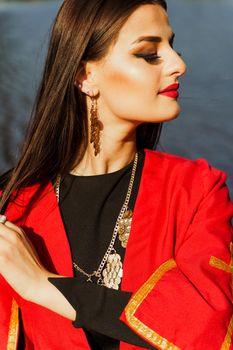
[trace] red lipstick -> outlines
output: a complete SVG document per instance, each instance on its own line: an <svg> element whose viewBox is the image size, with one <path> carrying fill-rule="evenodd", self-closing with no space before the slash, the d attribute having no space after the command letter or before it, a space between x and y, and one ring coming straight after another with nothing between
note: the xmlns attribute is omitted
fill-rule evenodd
<svg viewBox="0 0 233 350"><path fill-rule="evenodd" d="M179 85L178 83L174 84L173 84L160 91L159 90L159 94L160 94L173 98L178 98L179 96L179 91L178 93Z"/></svg>

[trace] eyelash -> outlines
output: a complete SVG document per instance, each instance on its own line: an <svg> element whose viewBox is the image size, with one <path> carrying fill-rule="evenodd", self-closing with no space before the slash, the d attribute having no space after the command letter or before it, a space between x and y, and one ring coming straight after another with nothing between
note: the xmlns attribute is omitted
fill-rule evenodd
<svg viewBox="0 0 233 350"><path fill-rule="evenodd" d="M155 62L162 57L160 56L159 56L156 54L147 54L149 55L143 54L136 54L135 56L139 58L141 58L145 60L146 62L151 63ZM176 52L181 58L182 54L181 53L176 51Z"/></svg>
<svg viewBox="0 0 233 350"><path fill-rule="evenodd" d="M161 59L161 57L155 54L136 54L135 56L139 58L141 58L145 60L146 62L151 63L156 62L160 57Z"/></svg>

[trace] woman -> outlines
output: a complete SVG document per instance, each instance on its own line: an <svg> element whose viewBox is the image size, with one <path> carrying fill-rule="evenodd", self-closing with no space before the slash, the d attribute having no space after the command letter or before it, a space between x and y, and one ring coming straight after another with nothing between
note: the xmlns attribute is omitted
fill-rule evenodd
<svg viewBox="0 0 233 350"><path fill-rule="evenodd" d="M225 181L225 173L212 167L203 159L194 161L156 151L162 124L177 117L180 111L178 100L179 80L187 68L180 56L173 48L174 35L168 20L165 1L161 0L147 1L132 0L104 1L65 0L59 12L53 28L49 50L32 122L17 166L2 179L2 191L0 225L0 292L1 314L0 341L1 349L56 349L167 349L198 350L233 349L231 343L233 323L232 310L231 277L232 228L230 222L233 211Z"/></svg>

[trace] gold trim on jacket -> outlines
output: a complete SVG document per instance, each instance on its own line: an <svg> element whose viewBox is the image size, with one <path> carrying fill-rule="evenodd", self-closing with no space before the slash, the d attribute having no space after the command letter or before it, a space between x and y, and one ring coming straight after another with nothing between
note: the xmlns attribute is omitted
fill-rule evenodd
<svg viewBox="0 0 233 350"><path fill-rule="evenodd" d="M158 347L163 350L181 350L181 349L151 329L142 322L134 315L140 305L157 283L163 276L166 272L176 267L177 265L174 259L170 259L162 264L151 276L134 295L126 307L125 310L126 319L131 327L136 330L137 333L147 340L152 344Z"/></svg>
<svg viewBox="0 0 233 350"><path fill-rule="evenodd" d="M19 308L15 300L13 298L12 302L11 313L9 328L8 336L7 349L8 350L15 350L17 349L19 330Z"/></svg>

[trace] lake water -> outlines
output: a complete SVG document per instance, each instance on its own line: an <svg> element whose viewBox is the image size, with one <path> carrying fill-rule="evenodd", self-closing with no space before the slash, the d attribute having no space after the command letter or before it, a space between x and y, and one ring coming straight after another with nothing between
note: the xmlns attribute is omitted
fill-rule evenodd
<svg viewBox="0 0 233 350"><path fill-rule="evenodd" d="M181 96L180 100L182 111L178 119L164 124L160 150L193 159L204 158L208 160L212 166L222 169L228 174L227 183L233 196L233 70L232 66L233 48L233 0L194 0L169 0L169 12L172 26L176 34L175 47L181 52L188 66L187 75L181 79ZM45 2L0 4L0 159L0 172L4 171L13 165L28 122L30 113L44 58L51 23L61 3L60 1L43 1Z"/></svg>

